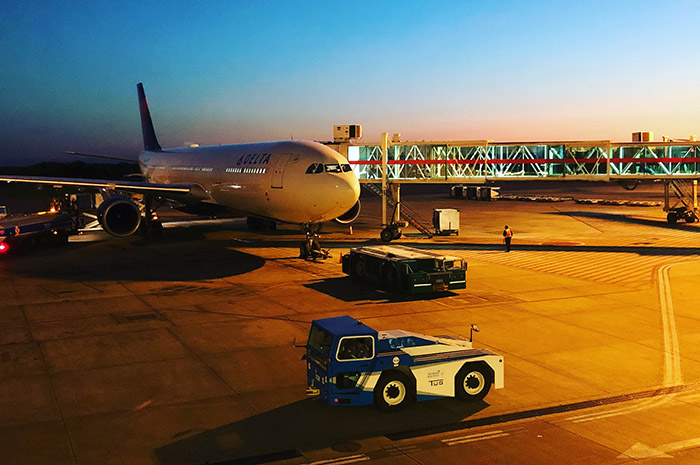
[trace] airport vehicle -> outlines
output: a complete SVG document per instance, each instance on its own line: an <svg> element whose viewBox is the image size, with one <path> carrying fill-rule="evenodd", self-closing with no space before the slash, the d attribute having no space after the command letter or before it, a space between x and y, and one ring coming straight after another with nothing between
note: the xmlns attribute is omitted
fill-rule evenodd
<svg viewBox="0 0 700 465"><path fill-rule="evenodd" d="M436 235L450 235L452 234L459 235L460 225L460 211L456 209L441 208L441 209L433 209L433 225Z"/></svg>
<svg viewBox="0 0 700 465"><path fill-rule="evenodd" d="M457 184L450 187L450 197L459 199L476 200L493 200L498 198L500 194L499 191L501 187L478 185L469 185Z"/></svg>
<svg viewBox="0 0 700 465"><path fill-rule="evenodd" d="M7 207L5 206L0 206L0 218L3 218L7 216Z"/></svg>
<svg viewBox="0 0 700 465"><path fill-rule="evenodd" d="M378 331L349 316L340 316L312 321L304 358L307 364L308 395L318 395L330 405L365 405L374 404L385 412L398 410L415 400L421 401L442 397L456 397L464 401L478 401L486 396L492 384L498 389L504 387L504 372L503 357L489 350L473 348L471 341L446 336L434 337L402 330Z"/></svg>
<svg viewBox="0 0 700 465"><path fill-rule="evenodd" d="M365 280L384 287L389 290L395 290L410 293L444 292L449 290L462 289L466 288L466 277L467 263L461 258L399 245L380 245L351 248L349 254L342 256L342 268L343 272L358 280Z"/></svg>
<svg viewBox="0 0 700 465"><path fill-rule="evenodd" d="M101 190L104 201L98 206L98 220L105 231L117 237L129 236L139 230L143 216L146 231L158 224L153 222L154 203L165 199L184 212L209 216L237 214L247 215L249 228L273 227L276 221L300 224L307 235L313 235L320 223L334 219L342 223L349 223L358 216L360 209L359 195L360 185L347 160L334 150L316 142L300 141L286 141L246 144L163 149L157 139L142 84L137 85L144 149L137 160L121 159L139 163L143 181L125 181L0 175L0 180L68 186L84 186ZM71 152L75 154L114 159L120 159L116 157Z"/></svg>
<svg viewBox="0 0 700 465"><path fill-rule="evenodd" d="M73 221L69 214L58 211L56 212L41 212L27 215L7 216L0 219L0 254L4 254L24 248L43 245L65 243L74 229Z"/></svg>

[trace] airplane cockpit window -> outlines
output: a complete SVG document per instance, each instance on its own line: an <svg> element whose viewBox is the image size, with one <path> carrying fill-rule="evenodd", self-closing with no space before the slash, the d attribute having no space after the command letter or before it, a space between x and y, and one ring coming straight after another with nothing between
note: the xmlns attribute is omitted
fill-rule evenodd
<svg viewBox="0 0 700 465"><path fill-rule="evenodd" d="M336 164L326 164L325 167L325 171L327 172L334 173L338 173L342 172L341 169L340 165Z"/></svg>
<svg viewBox="0 0 700 465"><path fill-rule="evenodd" d="M323 172L324 170L324 165L320 163L312 163L307 169L305 173L308 174L318 174ZM327 164L326 167L328 166Z"/></svg>
<svg viewBox="0 0 700 465"><path fill-rule="evenodd" d="M347 172L352 171L352 167L348 164L344 164L340 166L342 166L342 170L343 172Z"/></svg>

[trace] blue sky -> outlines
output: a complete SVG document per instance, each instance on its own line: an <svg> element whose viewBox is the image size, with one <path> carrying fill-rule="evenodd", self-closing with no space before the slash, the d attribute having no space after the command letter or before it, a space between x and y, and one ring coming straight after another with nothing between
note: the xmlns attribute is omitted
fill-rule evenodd
<svg viewBox="0 0 700 465"><path fill-rule="evenodd" d="M56 158L61 151L70 150L133 156L142 149L135 85L143 81L162 146L173 147L189 142L213 144L298 138L329 140L333 124L363 124L364 141L377 141L381 132L400 132L405 140L562 140L595 139L629 140L632 131L643 130L678 138L700 133L700 98L698 49L700 42L696 2L595 1L583 2L533 1L471 2L358 1L354 2L312 1L187 2L169 1L107 2L93 1L41 2L33 0L2 2L0 15L0 164L23 164Z"/></svg>

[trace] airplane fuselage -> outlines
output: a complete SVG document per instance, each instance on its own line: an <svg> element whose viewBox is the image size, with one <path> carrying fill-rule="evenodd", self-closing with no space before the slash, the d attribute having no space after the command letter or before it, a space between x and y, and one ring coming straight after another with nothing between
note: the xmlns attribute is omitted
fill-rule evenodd
<svg viewBox="0 0 700 465"><path fill-rule="evenodd" d="M206 202L221 205L233 211L252 216L275 219L284 222L305 224L329 221L342 215L352 208L358 200L360 191L359 182L344 158L334 150L316 142L300 141L281 141L276 142L167 149L160 151L143 151L139 158L142 173L150 182L166 184L198 184L207 195Z"/></svg>

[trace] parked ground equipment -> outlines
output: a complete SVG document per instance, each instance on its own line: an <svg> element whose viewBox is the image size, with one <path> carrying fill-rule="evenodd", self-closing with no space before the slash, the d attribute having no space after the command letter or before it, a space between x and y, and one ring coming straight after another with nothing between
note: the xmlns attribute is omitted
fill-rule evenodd
<svg viewBox="0 0 700 465"><path fill-rule="evenodd" d="M504 387L504 370L503 357L489 350L473 348L471 341L447 336L434 337L401 330L377 331L349 316L341 316L312 321L304 358L307 364L308 395L318 395L330 405L374 405L385 411L399 410L415 400L420 401L444 397L456 397L464 401L479 401L485 397L493 384L496 389Z"/></svg>
<svg viewBox="0 0 700 465"><path fill-rule="evenodd" d="M452 234L459 235L460 225L460 211L456 209L451 209L446 208L442 209L433 209L433 227L434 225L436 235L450 235Z"/></svg>
<svg viewBox="0 0 700 465"><path fill-rule="evenodd" d="M14 252L32 247L43 246L53 244L59 244L67 242L69 236L74 230L73 222L70 215L59 211L60 212L42 212L24 215L0 217L0 254Z"/></svg>
<svg viewBox="0 0 700 465"><path fill-rule="evenodd" d="M364 280L381 286L387 289L410 293L440 292L466 288L466 275L467 265L466 261L458 257L443 255L435 252L397 245L382 245L351 248L349 254L342 256L342 266L343 272L358 280Z"/></svg>

